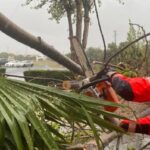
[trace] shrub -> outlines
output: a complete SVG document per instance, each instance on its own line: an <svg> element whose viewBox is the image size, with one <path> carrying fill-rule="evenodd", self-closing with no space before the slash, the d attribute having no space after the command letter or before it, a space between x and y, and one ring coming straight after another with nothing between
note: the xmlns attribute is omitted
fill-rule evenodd
<svg viewBox="0 0 150 150"><path fill-rule="evenodd" d="M54 84L54 82L57 83L60 81L58 80L67 80L74 79L74 74L72 72L65 70L28 70L30 71L25 71L24 74L24 76L29 77L34 77L34 79L29 78L25 78L26 81L29 82L35 83L43 85L48 85L48 84L53 82ZM55 79L59 81L52 80ZM38 79L35 78L37 77ZM42 79L39 79L40 78Z"/></svg>

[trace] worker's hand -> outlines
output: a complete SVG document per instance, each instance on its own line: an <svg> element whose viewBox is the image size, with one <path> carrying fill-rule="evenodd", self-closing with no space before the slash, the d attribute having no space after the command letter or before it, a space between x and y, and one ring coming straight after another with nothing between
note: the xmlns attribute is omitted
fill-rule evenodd
<svg viewBox="0 0 150 150"><path fill-rule="evenodd" d="M136 125L137 125L135 121L129 120L122 120L119 125L121 128L128 132L134 133L135 131L136 133Z"/></svg>
<svg viewBox="0 0 150 150"><path fill-rule="evenodd" d="M90 81L90 79L88 78L84 78L86 79L82 80L82 86L89 83Z"/></svg>
<svg viewBox="0 0 150 150"><path fill-rule="evenodd" d="M105 71L105 75L109 77L110 79L115 73L116 75L116 69L111 67L107 67Z"/></svg>
<svg viewBox="0 0 150 150"><path fill-rule="evenodd" d="M112 78L113 75L117 73L114 71L109 71L105 74L109 77Z"/></svg>

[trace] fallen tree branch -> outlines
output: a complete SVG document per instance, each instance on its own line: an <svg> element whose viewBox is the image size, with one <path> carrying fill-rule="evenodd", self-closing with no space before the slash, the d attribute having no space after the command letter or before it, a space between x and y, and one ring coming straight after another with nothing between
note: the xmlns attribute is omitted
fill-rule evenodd
<svg viewBox="0 0 150 150"><path fill-rule="evenodd" d="M124 68L120 67L117 65L112 64L108 64L108 66L114 67L120 69L120 70L124 70ZM105 65L106 63L98 61L93 61L93 64L96 64Z"/></svg>
<svg viewBox="0 0 150 150"><path fill-rule="evenodd" d="M140 150L144 150L148 145L149 147L150 143L149 141L148 143L144 145L144 146L139 149Z"/></svg>
<svg viewBox="0 0 150 150"><path fill-rule="evenodd" d="M106 59L106 51L107 47L106 49L106 44L104 36L101 25L98 12L96 2L95 0L92 2L94 2L95 10L98 23L100 33L102 38L104 49L104 62Z"/></svg>
<svg viewBox="0 0 150 150"><path fill-rule="evenodd" d="M63 55L52 46L45 42L45 40L44 42L40 36L37 37L31 34L18 26L1 13L0 14L0 30L7 35L11 37L17 41L29 46L34 49L35 49L40 52L57 62L70 70L71 70L76 73L82 75L84 75L82 68L77 64L73 61L64 55Z"/></svg>
<svg viewBox="0 0 150 150"><path fill-rule="evenodd" d="M66 149L68 150L83 150L84 149L84 145L82 144L76 144L78 145L71 146Z"/></svg>

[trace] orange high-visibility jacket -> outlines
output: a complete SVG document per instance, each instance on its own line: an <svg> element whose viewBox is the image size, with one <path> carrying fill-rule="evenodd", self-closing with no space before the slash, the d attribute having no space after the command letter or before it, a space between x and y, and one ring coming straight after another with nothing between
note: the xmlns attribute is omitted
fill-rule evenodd
<svg viewBox="0 0 150 150"><path fill-rule="evenodd" d="M130 78L125 76L121 74L114 74L114 76L112 78L112 87L114 88L118 95L119 95L126 100L130 101L139 102L150 102L150 77L142 77Z"/></svg>
<svg viewBox="0 0 150 150"><path fill-rule="evenodd" d="M126 100L136 102L150 102L150 77L142 77L130 78L125 76L117 73L113 75L112 80L112 85L115 90L117 93L119 95ZM127 131L132 132L146 134L150 135L150 116L142 118L140 118L135 121L125 120L124 119L121 123L121 127Z"/></svg>

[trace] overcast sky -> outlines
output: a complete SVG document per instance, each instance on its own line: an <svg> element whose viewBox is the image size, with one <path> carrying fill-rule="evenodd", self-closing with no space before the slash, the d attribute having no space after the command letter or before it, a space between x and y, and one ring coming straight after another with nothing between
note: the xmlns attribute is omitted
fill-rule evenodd
<svg viewBox="0 0 150 150"><path fill-rule="evenodd" d="M58 24L54 21L48 20L49 17L45 9L41 10L34 10L27 6L23 7L21 5L26 0L0 0L0 11L6 16L18 25L26 30L36 36L41 36L43 39L62 53L66 53L69 52L68 30L66 18L62 19L61 23ZM116 0L102 0L102 5L99 9L99 14L103 30L105 37L107 43L114 41L114 31L118 32L117 33L117 42L124 41L126 38L127 32L129 27L128 23L130 19L134 23L139 24L145 28L147 32L150 32L150 21L149 17L150 11L150 0L126 0L124 5L119 4ZM37 52L29 47L17 42L1 32L0 33L0 52L11 52L21 54L37 54ZM101 40L95 15L93 15L91 19L91 23L89 36L88 43L88 47L92 46L93 47L99 47L103 48Z"/></svg>

